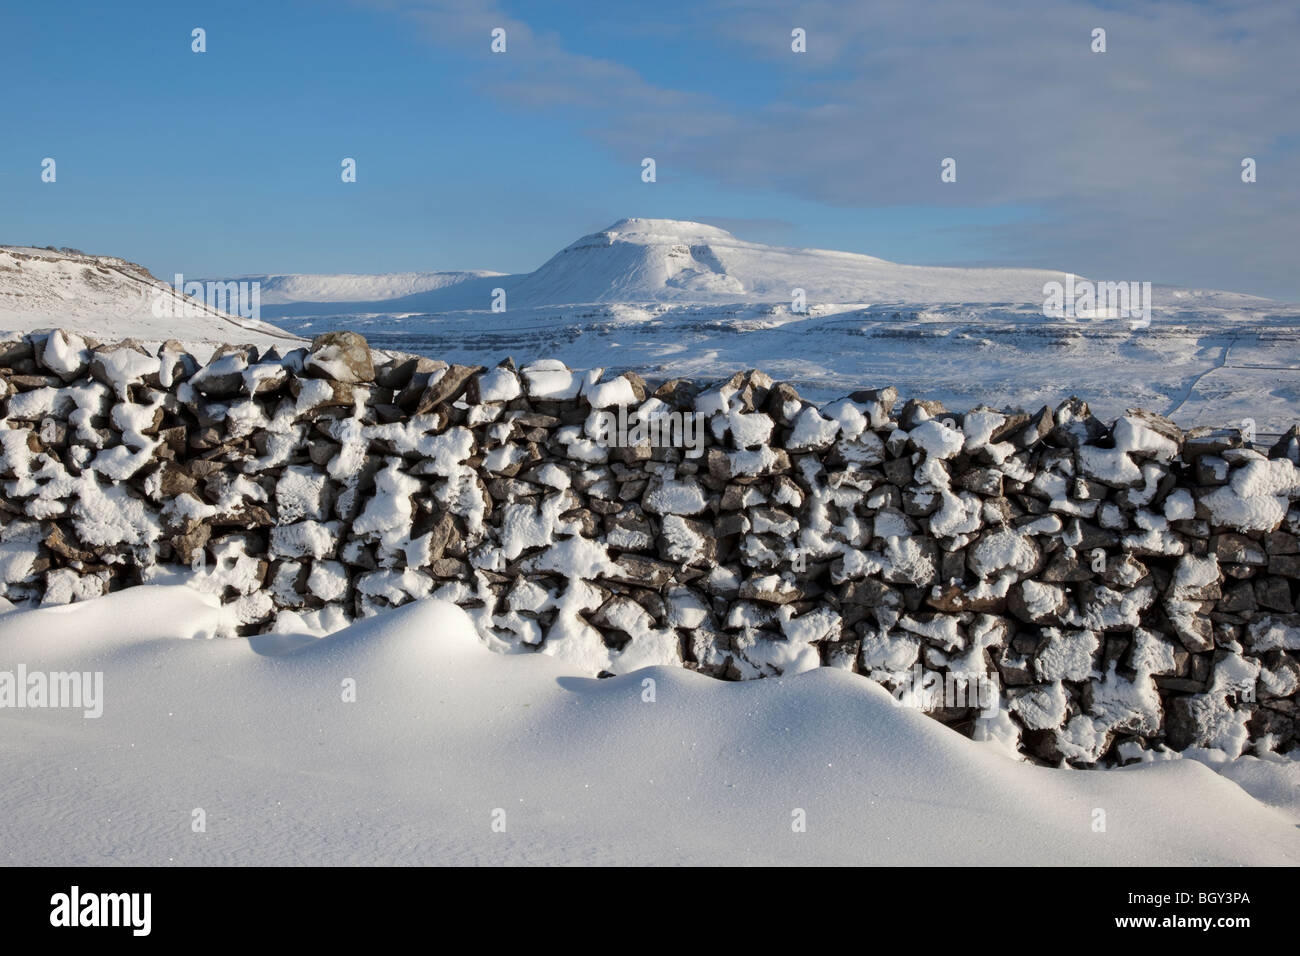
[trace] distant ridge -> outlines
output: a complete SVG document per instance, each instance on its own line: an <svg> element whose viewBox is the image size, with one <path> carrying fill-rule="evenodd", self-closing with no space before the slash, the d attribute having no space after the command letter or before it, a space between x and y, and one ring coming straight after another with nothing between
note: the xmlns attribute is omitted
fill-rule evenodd
<svg viewBox="0 0 1300 956"><path fill-rule="evenodd" d="M1045 283L1062 280L1064 272L1016 268L962 268L902 265L867 255L829 250L780 247L739 239L724 229L699 222L629 217L570 243L530 274L461 271L359 276L265 276L264 313L271 316L377 313L435 313L489 309L494 288L505 289L510 310L588 304L693 305L790 303L795 289L803 289L808 303L877 305L896 303L1042 306ZM1208 293L1218 307L1228 302L1257 303L1265 300L1228 293ZM1189 306L1206 294L1182 292Z"/></svg>

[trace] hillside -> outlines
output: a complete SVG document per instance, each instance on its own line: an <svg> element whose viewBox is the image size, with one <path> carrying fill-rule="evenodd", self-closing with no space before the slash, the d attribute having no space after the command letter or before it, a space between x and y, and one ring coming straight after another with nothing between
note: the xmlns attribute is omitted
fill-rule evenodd
<svg viewBox="0 0 1300 956"><path fill-rule="evenodd" d="M866 255L825 250L777 247L741 240L722 229L694 222L634 218L621 220L605 230L584 237L564 248L533 273L518 278L512 290L519 306L585 302L670 302L675 303L788 302L795 287L804 289L809 301L847 303L883 301L976 302L1040 302L1043 283L1060 276L1040 270L1010 269L949 269L900 265Z"/></svg>
<svg viewBox="0 0 1300 956"><path fill-rule="evenodd" d="M176 339L198 343L223 342L249 342L260 345L296 341L296 337L265 322L247 321L210 308L194 300L183 299L143 267L120 258L25 247L0 247L0 330L24 332L58 327L73 330L105 342L131 337L149 340ZM154 305L160 295L171 315L155 315Z"/></svg>

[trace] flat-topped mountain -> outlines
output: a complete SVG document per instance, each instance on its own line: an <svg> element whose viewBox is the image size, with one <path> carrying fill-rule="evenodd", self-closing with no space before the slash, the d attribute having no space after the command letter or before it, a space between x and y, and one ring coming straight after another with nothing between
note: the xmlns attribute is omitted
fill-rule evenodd
<svg viewBox="0 0 1300 956"><path fill-rule="evenodd" d="M674 306L734 304L789 303L800 288L808 304L887 305L998 305L1042 307L1045 284L1064 281L1065 273L1044 269L913 266L850 252L775 246L740 239L724 229L698 222L662 219L627 218L570 243L532 272L520 274L475 271L349 275L280 275L243 277L263 280L265 313L271 317L373 313L436 313L490 310L495 289L505 289L509 310L592 304L661 304ZM1248 306L1268 301L1245 295L1161 288L1163 300L1180 308ZM1128 282L1138 276L1107 277Z"/></svg>

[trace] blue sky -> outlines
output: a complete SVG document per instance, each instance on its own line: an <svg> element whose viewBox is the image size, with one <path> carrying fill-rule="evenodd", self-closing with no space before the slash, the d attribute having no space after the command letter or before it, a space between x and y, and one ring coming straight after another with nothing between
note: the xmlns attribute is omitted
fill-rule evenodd
<svg viewBox="0 0 1300 956"><path fill-rule="evenodd" d="M841 249L913 263L1030 265L1070 269L1090 276L1228 289L1300 300L1296 251L1300 219L1300 72L1293 68L1300 6L1290 2L1099 4L1054 0L817 3L717 0L644 4L467 0L6 4L0 46L7 81L0 153L0 243L72 246L140 261L161 275L482 269L529 271L576 237L626 216L701 219L757 241ZM1241 184L1239 162L1247 155L1259 162L1259 182ZM507 53L489 52L491 27L507 29ZM939 162L955 156L959 181L940 183ZM790 29L807 29L808 53L790 52ZM357 159L358 183L340 182L341 158ZM640 181L641 157L657 159L658 182ZM42 158L57 159L58 182L40 182ZM207 29L207 53L191 53L191 29ZM1107 53L1090 52L1090 32L1107 29Z"/></svg>

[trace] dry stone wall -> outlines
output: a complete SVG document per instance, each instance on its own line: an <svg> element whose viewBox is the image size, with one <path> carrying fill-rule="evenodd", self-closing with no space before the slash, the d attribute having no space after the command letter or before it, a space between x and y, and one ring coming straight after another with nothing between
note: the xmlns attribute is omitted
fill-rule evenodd
<svg viewBox="0 0 1300 956"><path fill-rule="evenodd" d="M1163 748L1294 749L1298 740L1296 694L1300 681L1300 438L1294 428L1271 448L1255 449L1234 429L1182 429L1143 410L1103 423L1078 398L1032 412L979 408L959 414L924 399L901 402L893 388L866 390L820 407L756 370L714 384L674 380L651 387L634 373L573 372L556 361L483 369L372 351L353 333L330 333L293 352L224 346L202 363L178 343L101 345L64 332L0 339L0 592L17 607L75 601L134 584L185 578L225 602L231 636L280 629L328 633L359 617L430 595L464 606L489 645L558 654L594 676L658 664L686 666L723 679L750 679L828 666L858 671L964 733L1010 739L1032 760L1081 766L1150 758ZM666 423L646 440L630 423Z"/></svg>

